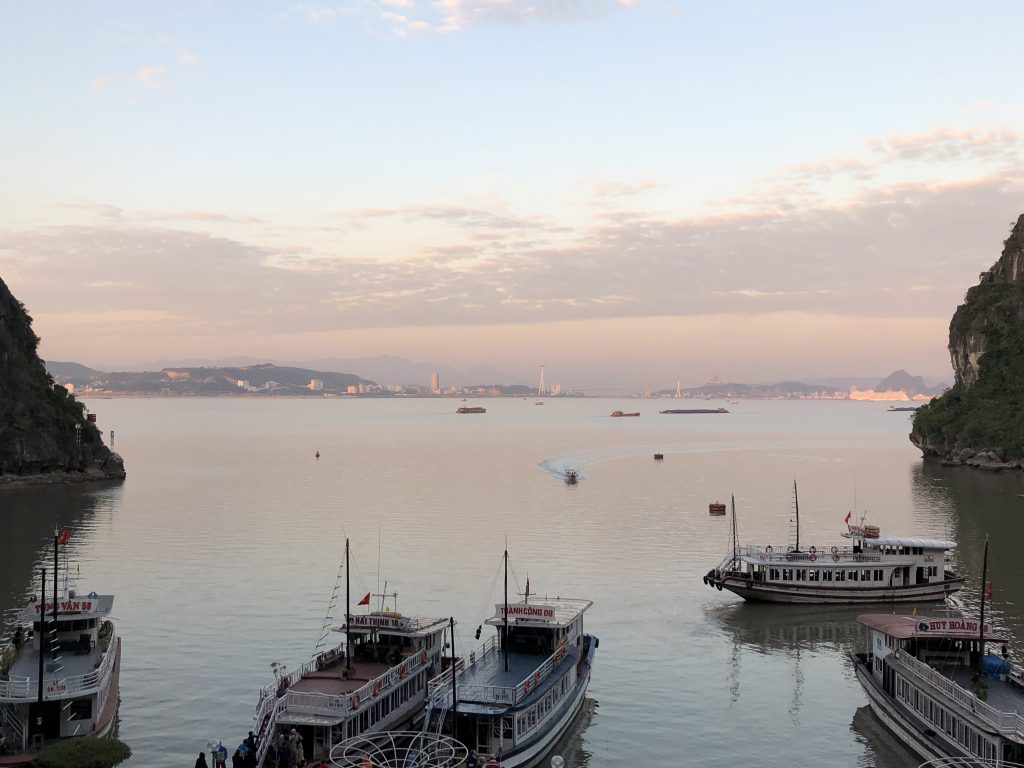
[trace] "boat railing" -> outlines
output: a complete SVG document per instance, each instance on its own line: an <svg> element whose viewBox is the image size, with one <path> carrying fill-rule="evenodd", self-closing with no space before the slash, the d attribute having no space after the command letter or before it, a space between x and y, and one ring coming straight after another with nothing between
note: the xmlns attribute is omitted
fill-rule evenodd
<svg viewBox="0 0 1024 768"><path fill-rule="evenodd" d="M273 696L282 689L286 689L311 672L319 670L327 666L344 655L344 646L340 645L334 648L323 652L313 657L309 661L273 682L266 685L261 689L261 697L268 696Z"/></svg>
<svg viewBox="0 0 1024 768"><path fill-rule="evenodd" d="M444 696L446 690L450 703L450 692L453 674L459 675L478 664L482 664L489 655L496 653L500 650L497 636L491 636L480 646L476 650L469 653L468 657L457 658L454 665L428 681L428 697L434 700L435 696Z"/></svg>
<svg viewBox="0 0 1024 768"><path fill-rule="evenodd" d="M786 546L772 546L742 545L737 548L737 555L741 557L750 557L765 562L777 563L798 562L813 562L819 559L829 558L834 561L873 562L881 562L881 555L854 551L852 547L847 546L841 547L836 546L819 549L815 547L809 547L798 552L788 550ZM732 562L732 554L730 554L724 562Z"/></svg>
<svg viewBox="0 0 1024 768"><path fill-rule="evenodd" d="M98 667L81 675L64 678L44 677L43 690L45 700L60 699L92 693L100 689L112 670L116 656L117 640L116 632L112 632L107 648ZM38 695L38 679L19 676L0 681L0 699L36 699Z"/></svg>
<svg viewBox="0 0 1024 768"><path fill-rule="evenodd" d="M962 707L969 710L986 721L1002 733L1024 734L1024 718L1016 712L1003 712L981 700L974 694L968 691L949 678L904 651L897 651L892 654L895 663L915 679L930 685L939 690Z"/></svg>
<svg viewBox="0 0 1024 768"><path fill-rule="evenodd" d="M341 716L349 711L358 709L366 703L390 692L397 683L403 682L428 664L429 658L424 650L406 658L401 664L391 668L381 675L371 679L354 691L344 694L330 694L294 691L286 689L278 696L276 691L271 695L261 697L254 719L258 726L271 710L277 711L285 709L306 714L319 714L333 716Z"/></svg>

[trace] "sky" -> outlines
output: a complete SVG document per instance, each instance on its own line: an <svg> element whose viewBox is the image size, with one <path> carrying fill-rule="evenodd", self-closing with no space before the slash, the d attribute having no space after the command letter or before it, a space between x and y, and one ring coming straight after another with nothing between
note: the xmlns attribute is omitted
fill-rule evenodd
<svg viewBox="0 0 1024 768"><path fill-rule="evenodd" d="M0 9L0 276L32 314L43 357L111 369L149 361L242 356L290 361L389 354L451 367L485 365L531 384L544 363L548 382L579 387L696 385L712 377L749 383L843 375L885 375L897 368L949 380L948 324L964 293L994 261L1024 205L1024 51L1013 36L1024 25L1024 6L1017 2L695 3L650 0L353 0L346 2L5 2Z"/></svg>

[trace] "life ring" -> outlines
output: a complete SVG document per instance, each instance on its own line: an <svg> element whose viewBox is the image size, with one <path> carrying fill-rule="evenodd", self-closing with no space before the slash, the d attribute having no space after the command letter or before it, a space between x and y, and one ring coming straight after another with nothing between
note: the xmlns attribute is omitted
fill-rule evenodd
<svg viewBox="0 0 1024 768"><path fill-rule="evenodd" d="M538 687L541 681L541 672L537 671L534 676L534 685Z"/></svg>
<svg viewBox="0 0 1024 768"><path fill-rule="evenodd" d="M399 672L399 676L404 679L408 674L408 670L405 666L401 666Z"/></svg>
<svg viewBox="0 0 1024 768"><path fill-rule="evenodd" d="M815 555L817 551L815 546L812 545L808 550L811 555Z"/></svg>
<svg viewBox="0 0 1024 768"><path fill-rule="evenodd" d="M833 553L832 558L834 562L838 562L840 559L840 557L838 553Z"/></svg>
<svg viewBox="0 0 1024 768"><path fill-rule="evenodd" d="M470 663L470 664L474 664L475 662L475 652L471 652L469 657Z"/></svg>
<svg viewBox="0 0 1024 768"><path fill-rule="evenodd" d="M839 551L837 546L832 546L831 551L832 554L834 555L838 554Z"/></svg>
<svg viewBox="0 0 1024 768"><path fill-rule="evenodd" d="M357 709L360 705L360 699L358 694L352 694L350 701L350 709Z"/></svg>
<svg viewBox="0 0 1024 768"><path fill-rule="evenodd" d="M420 661L425 664L428 660L428 656L426 650L424 649L425 650L421 650L420 657Z"/></svg>
<svg viewBox="0 0 1024 768"><path fill-rule="evenodd" d="M773 550L773 546L769 545L765 547L765 551L768 555L772 554Z"/></svg>
<svg viewBox="0 0 1024 768"><path fill-rule="evenodd" d="M380 680L376 680L373 685L373 696L379 695L382 689L382 685Z"/></svg>
<svg viewBox="0 0 1024 768"><path fill-rule="evenodd" d="M812 562L816 561L816 554L812 552L809 556L808 560Z"/></svg>
<svg viewBox="0 0 1024 768"><path fill-rule="evenodd" d="M530 689L531 685L531 680L532 679L528 678L524 680L523 685L524 693L528 693Z"/></svg>
<svg viewBox="0 0 1024 768"><path fill-rule="evenodd" d="M895 649L893 652L894 658L897 661L901 660L900 659L900 653L899 649Z"/></svg>

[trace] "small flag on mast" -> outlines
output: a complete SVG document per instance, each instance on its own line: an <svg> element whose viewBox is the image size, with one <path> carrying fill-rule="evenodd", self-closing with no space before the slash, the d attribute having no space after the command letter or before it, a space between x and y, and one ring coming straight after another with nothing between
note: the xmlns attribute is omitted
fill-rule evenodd
<svg viewBox="0 0 1024 768"><path fill-rule="evenodd" d="M848 511L847 515L845 517L844 521L848 526L852 515L852 511Z"/></svg>
<svg viewBox="0 0 1024 768"><path fill-rule="evenodd" d="M371 593L368 593L356 604L360 606L365 605L370 605Z"/></svg>
<svg viewBox="0 0 1024 768"><path fill-rule="evenodd" d="M71 528L65 528L60 536L58 540L58 545L62 546L66 544L70 537L71 533Z"/></svg>

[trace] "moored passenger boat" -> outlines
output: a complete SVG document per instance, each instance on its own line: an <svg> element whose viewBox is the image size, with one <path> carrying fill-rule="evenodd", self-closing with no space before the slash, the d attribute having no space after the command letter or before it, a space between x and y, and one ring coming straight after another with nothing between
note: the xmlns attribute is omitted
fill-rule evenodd
<svg viewBox="0 0 1024 768"><path fill-rule="evenodd" d="M532 768L541 764L581 710L599 640L583 631L583 615L593 604L590 600L562 598L531 598L528 585L523 602L497 604L494 616L485 622L497 628L499 633L430 682L429 729L451 734L481 757L481 763L492 759L503 768Z"/></svg>
<svg viewBox="0 0 1024 768"><path fill-rule="evenodd" d="M81 592L70 587L70 580L65 577L62 590L55 568L48 596L46 572L41 573L41 594L32 598L19 615L11 643L0 654L0 734L5 738L6 754L0 754L0 766L30 765L37 747L54 740L79 736L101 737L109 735L115 726L118 703L121 642L109 617L115 596ZM54 538L55 563L60 546L66 543L70 530Z"/></svg>
<svg viewBox="0 0 1024 768"><path fill-rule="evenodd" d="M792 603L873 603L942 600L962 587L963 578L946 567L947 552L955 548L955 542L909 537L882 537L876 526L849 526L850 514L846 516L847 532L840 534L851 544L801 548L799 530L799 506L794 485L796 516L796 546L786 547L739 545L735 532L735 506L733 510L733 550L703 577L704 583L720 590L729 590L747 600Z"/></svg>
<svg viewBox="0 0 1024 768"><path fill-rule="evenodd" d="M332 746L344 740L368 733L400 729L422 717L428 682L440 668L444 632L450 619L406 617L395 610L370 611L371 594L367 594L358 604L367 606L366 614L353 614L348 606L346 585L346 622L335 630L345 635L337 646L318 653L308 662L262 688L254 715L255 729L260 738L256 759L262 765L268 750L279 734L297 730L303 741L305 759L327 759ZM325 621L319 649L329 630L329 622ZM347 577L348 544L346 541L346 583Z"/></svg>
<svg viewBox="0 0 1024 768"><path fill-rule="evenodd" d="M1024 763L1024 680L1020 669L1006 660L1005 639L977 620L949 616L933 618L912 615L866 614L856 619L869 630L865 652L851 654L857 678L866 692L872 712L908 746L928 760L940 760L940 765L983 766L1006 766ZM1002 655L985 654L986 643L1002 644Z"/></svg>

